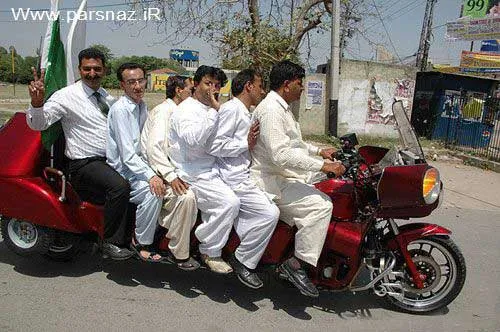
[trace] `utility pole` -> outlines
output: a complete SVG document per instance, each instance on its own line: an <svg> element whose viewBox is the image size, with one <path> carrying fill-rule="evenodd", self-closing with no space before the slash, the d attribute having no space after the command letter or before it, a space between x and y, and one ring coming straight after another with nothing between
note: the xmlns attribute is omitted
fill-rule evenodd
<svg viewBox="0 0 500 332"><path fill-rule="evenodd" d="M331 39L330 77L330 95L328 115L329 122L328 123L328 131L330 135L337 136L338 116L339 83L340 51L340 0L332 0L332 16Z"/></svg>
<svg viewBox="0 0 500 332"><path fill-rule="evenodd" d="M12 74L13 92L14 96L16 95L15 84L15 61L16 49L13 47L15 46L10 46L9 49L11 53L11 64Z"/></svg>
<svg viewBox="0 0 500 332"><path fill-rule="evenodd" d="M416 67L418 67L420 71L425 71L427 67L427 63L429 50L430 46L430 41L432 29L433 15L434 6L437 0L427 0L426 8L423 22L420 40L419 47L417 54L416 63Z"/></svg>

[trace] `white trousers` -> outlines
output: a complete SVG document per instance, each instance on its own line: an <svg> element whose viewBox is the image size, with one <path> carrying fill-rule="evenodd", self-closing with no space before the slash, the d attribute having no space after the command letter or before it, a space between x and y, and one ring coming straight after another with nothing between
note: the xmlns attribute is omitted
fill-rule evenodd
<svg viewBox="0 0 500 332"><path fill-rule="evenodd" d="M333 206L329 196L316 189L314 186L304 183L283 179L279 184L281 192L281 198L275 201L280 211L280 219L290 225L298 228L295 238L295 256L305 262L314 266L316 265L322 250L331 218Z"/></svg>
<svg viewBox="0 0 500 332"><path fill-rule="evenodd" d="M138 242L143 245L148 245L153 243L155 233L158 223L158 219L162 203L162 199L154 195L150 190L148 181L137 181L132 179L129 181L131 186L130 201L137 205L135 228L135 237Z"/></svg>
<svg viewBox="0 0 500 332"><path fill-rule="evenodd" d="M223 248L227 241L233 224L241 242L235 253L238 260L247 267L252 269L256 266L265 250L278 219L279 212L274 204L269 201L262 191L250 184L237 186L234 191L217 176L207 179L199 178L191 184L191 188L194 192L197 199L197 203L200 210L203 223L196 229L195 234L200 242L200 252L211 257L219 257Z"/></svg>
<svg viewBox="0 0 500 332"><path fill-rule="evenodd" d="M265 194L258 187L248 180L232 189L240 201L240 210L237 218L234 224L235 229L241 241L235 253L237 259L248 268L253 269L257 266L271 238L279 218L279 210L277 206L269 200Z"/></svg>
<svg viewBox="0 0 500 332"><path fill-rule="evenodd" d="M180 196L178 196L173 192L171 187L167 187L167 193L164 198L159 220L159 224L168 230L166 237L170 239L168 247L176 259L185 259L189 258L190 240L190 232L196 221L197 215L197 207L195 195L191 189L188 189L186 193Z"/></svg>

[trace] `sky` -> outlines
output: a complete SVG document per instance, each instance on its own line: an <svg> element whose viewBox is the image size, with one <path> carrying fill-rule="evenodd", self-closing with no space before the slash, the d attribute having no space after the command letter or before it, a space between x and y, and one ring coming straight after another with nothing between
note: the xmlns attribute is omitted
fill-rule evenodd
<svg viewBox="0 0 500 332"><path fill-rule="evenodd" d="M417 52L424 17L426 0L372 0L373 5L368 1L369 5L363 18L366 32L357 35L350 41L345 54L347 58L367 60L374 59L374 45L379 44L402 59ZM149 55L167 58L170 48L194 49L200 51L200 64L214 65L219 63L215 53L206 42L196 38L190 38L179 45L160 44L161 36L152 28L145 29L137 37L138 25L130 24L119 27L108 21L99 21L94 19L87 22L87 45L102 44L108 46L115 55ZM41 9L50 8L50 0L2 0L0 10L0 46L7 48L12 44L22 56L34 55L47 26L47 20L15 20L11 8L16 12L21 8ZM457 20L463 0L438 0L435 6L433 24L433 36L429 56L433 63L442 63L458 65L461 50L469 50L471 42L445 42L445 22ZM302 47L302 60L314 69L319 64L325 63L330 53L330 33L310 33L311 51L307 52L306 47ZM126 2L122 0L88 0L89 11L93 5L116 4ZM72 0L60 0L60 7L77 7L80 1ZM116 12L127 8L120 6L102 8ZM69 25L62 23L61 32L65 36ZM480 42L476 42L474 49L478 51Z"/></svg>

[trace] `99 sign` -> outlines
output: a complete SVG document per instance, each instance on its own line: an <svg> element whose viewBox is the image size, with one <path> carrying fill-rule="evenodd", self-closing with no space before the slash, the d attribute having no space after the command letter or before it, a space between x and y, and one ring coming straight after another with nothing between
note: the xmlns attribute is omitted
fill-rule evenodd
<svg viewBox="0 0 500 332"><path fill-rule="evenodd" d="M463 16L469 16L474 18L478 18L483 17L486 15L489 5L490 0L465 0L464 3L464 11Z"/></svg>

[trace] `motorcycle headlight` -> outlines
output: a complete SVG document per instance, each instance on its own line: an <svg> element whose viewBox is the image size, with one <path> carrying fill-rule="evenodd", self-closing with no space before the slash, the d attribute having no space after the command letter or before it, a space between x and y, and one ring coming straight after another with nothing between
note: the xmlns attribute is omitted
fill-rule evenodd
<svg viewBox="0 0 500 332"><path fill-rule="evenodd" d="M439 173L436 168L429 168L426 172L424 176L423 183L423 197L427 205L428 204L432 204L438 199L440 192L440 182L441 184Z"/></svg>

